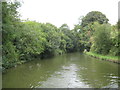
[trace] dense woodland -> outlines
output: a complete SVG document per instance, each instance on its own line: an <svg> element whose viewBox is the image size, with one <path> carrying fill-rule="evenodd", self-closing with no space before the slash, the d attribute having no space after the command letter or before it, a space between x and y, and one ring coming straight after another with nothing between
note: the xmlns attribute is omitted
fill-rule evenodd
<svg viewBox="0 0 120 90"><path fill-rule="evenodd" d="M62 24L59 28L54 25L50 23L40 23L35 21L25 20L20 20L20 15L18 11L16 10L22 5L18 2L13 2L15 3L7 2L3 2L2 5L2 48L3 46L2 53L3 55L2 60L3 58L2 65L5 69L6 68L12 67L18 64L20 64L29 61L34 59L32 58L43 58L50 57L55 55L59 55L72 52L81 51L79 52L88 51L103 55L117 56L120 55L120 40L117 39L120 38L120 32L118 32L118 28L120 28L120 23L119 21L116 25L112 25L108 23L108 18L102 13L98 11L90 11L86 16L82 17L78 20L79 23L74 26L74 29L70 30L69 26L66 24Z"/></svg>

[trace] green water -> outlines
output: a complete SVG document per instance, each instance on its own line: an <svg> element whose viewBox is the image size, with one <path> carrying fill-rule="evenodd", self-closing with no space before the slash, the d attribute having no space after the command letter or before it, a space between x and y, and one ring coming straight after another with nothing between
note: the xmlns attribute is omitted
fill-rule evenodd
<svg viewBox="0 0 120 90"><path fill-rule="evenodd" d="M68 54L59 56L56 56L52 58L41 60L38 59L21 65L18 65L17 67L9 69L7 72L8 73L3 74L3 88L117 88L118 86L118 82L120 78L118 75L118 67L120 67L120 65L110 62L106 61L102 61L91 57L80 53L72 53Z"/></svg>

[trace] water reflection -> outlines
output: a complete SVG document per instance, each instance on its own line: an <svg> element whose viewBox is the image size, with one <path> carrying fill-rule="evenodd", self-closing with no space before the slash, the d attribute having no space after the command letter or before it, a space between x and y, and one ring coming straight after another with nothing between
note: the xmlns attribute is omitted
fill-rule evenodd
<svg viewBox="0 0 120 90"><path fill-rule="evenodd" d="M77 87L81 88L86 87L84 86L89 87L83 83L78 77L76 71L78 71L78 67L77 69L76 64L71 64L68 66L62 66L62 69L60 71L56 71L51 77L47 79L47 81L41 83L43 84L39 84L39 82L36 88L49 88L47 87L52 88L54 88L52 87L57 88L79 88Z"/></svg>
<svg viewBox="0 0 120 90"><path fill-rule="evenodd" d="M80 76L81 79L82 77L83 82L87 83L90 87L99 88L105 88L103 87L108 88L114 88L116 87L117 89L118 85L118 65L116 64L114 64L110 62L101 61L97 60L97 62L94 58L90 58L89 56L89 61L88 61L86 65L86 63L80 64L81 63L76 63L79 67L80 68L81 68L79 72L76 73ZM86 60L85 58L84 60Z"/></svg>
<svg viewBox="0 0 120 90"><path fill-rule="evenodd" d="M35 60L25 64L17 66L18 67L9 69L7 73L3 75L3 87L14 88L37 88L107 88L117 88L118 86L118 77L119 79L118 72L118 64L113 63L105 61L97 60L83 54L77 53L72 53L70 54L63 55L61 56L57 56L49 59L41 60Z"/></svg>

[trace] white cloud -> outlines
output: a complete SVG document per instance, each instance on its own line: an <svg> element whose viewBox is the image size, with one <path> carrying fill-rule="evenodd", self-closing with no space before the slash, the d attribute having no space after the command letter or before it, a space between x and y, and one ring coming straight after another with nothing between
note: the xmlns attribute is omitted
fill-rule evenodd
<svg viewBox="0 0 120 90"><path fill-rule="evenodd" d="M58 27L60 27L63 23L67 23L70 27L71 28L73 28L74 24L76 24L78 22L78 18L81 16L85 16L88 12L93 11L99 11L106 15L109 20L109 23L113 24L117 24L116 23L118 19L118 2L119 0L87 0L23 0L24 4L23 2L21 9L20 7L20 12L22 16L22 17L20 18L25 19L29 18L31 20L35 20L41 22L49 22L57 26Z"/></svg>

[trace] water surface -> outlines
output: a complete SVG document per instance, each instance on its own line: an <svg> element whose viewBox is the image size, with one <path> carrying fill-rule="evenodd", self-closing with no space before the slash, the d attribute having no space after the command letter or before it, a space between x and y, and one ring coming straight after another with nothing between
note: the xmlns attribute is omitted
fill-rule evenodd
<svg viewBox="0 0 120 90"><path fill-rule="evenodd" d="M118 75L118 67L120 67L118 64L106 61L99 60L83 54L79 53L71 53L69 54L62 55L60 56L56 56L52 58L40 60L41 59L36 59L30 62L20 65L17 66L17 67L9 69L7 72L8 73L3 74L3 88L118 88L118 82L120 82L120 78Z"/></svg>

